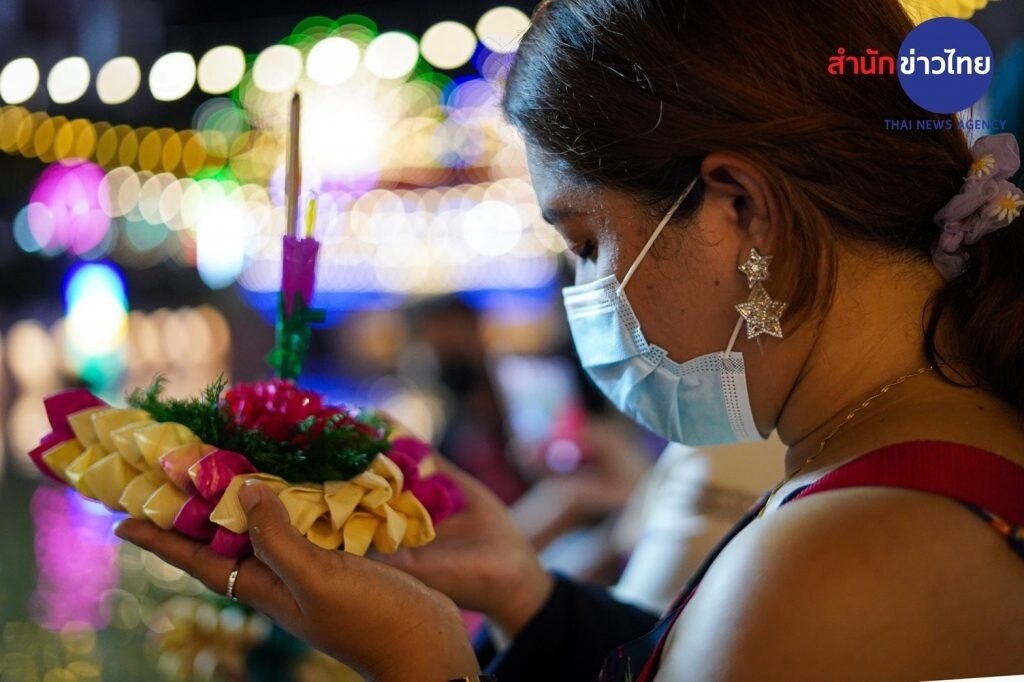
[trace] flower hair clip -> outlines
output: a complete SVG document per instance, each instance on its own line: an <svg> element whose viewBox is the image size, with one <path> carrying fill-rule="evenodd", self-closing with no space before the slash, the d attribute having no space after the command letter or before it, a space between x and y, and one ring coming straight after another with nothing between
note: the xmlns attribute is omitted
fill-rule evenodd
<svg viewBox="0 0 1024 682"><path fill-rule="evenodd" d="M1024 191L1009 181L1021 166L1019 146L1013 134L1005 133L981 137L971 147L973 160L961 191L934 216L935 223L942 231L933 252L933 263L948 282L963 273L967 266L968 258L963 246L972 245L988 234L1012 224L1024 209Z"/></svg>

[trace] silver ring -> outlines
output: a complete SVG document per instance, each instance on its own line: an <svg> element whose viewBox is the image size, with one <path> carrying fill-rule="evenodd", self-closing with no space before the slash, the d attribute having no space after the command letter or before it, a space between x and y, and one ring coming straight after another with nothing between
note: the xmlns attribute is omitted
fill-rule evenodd
<svg viewBox="0 0 1024 682"><path fill-rule="evenodd" d="M225 592L225 596L232 601L237 601L237 597L234 592L235 586L238 576L241 563L236 563L229 575Z"/></svg>

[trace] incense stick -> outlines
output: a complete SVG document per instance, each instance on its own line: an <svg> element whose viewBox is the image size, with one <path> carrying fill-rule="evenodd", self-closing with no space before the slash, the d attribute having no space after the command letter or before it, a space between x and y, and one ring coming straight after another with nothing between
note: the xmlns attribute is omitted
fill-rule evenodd
<svg viewBox="0 0 1024 682"><path fill-rule="evenodd" d="M304 227L299 220L299 196L302 180L300 143L301 97L296 91L291 101L289 125L288 152L286 170L286 234L293 234L297 238L303 238Z"/></svg>

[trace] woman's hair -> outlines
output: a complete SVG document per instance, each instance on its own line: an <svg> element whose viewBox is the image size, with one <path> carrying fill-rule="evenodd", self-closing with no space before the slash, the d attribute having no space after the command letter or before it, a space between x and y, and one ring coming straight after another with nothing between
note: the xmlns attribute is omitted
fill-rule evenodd
<svg viewBox="0 0 1024 682"><path fill-rule="evenodd" d="M844 47L846 55L862 56L870 49L895 57L912 24L898 0L699 0L552 0L537 10L510 71L503 105L507 116L529 142L556 160L582 181L628 192L662 210L699 171L701 160L712 151L738 153L761 168L781 204L781 224L789 226L773 254L780 273L791 273L774 297L789 301L794 318L820 311L830 301L835 287L835 244L842 239L882 245L897 255L927 258L940 233L932 216L959 191L973 159L955 116L928 113L911 102L895 75L830 76L828 59ZM968 247L970 269L939 291L925 328L925 353L934 365L942 358L968 369L971 381L991 389L1020 410L1024 410L1024 218ZM703 193L700 183L678 215L684 221L698 210ZM931 129L891 130L886 121L931 120Z"/></svg>

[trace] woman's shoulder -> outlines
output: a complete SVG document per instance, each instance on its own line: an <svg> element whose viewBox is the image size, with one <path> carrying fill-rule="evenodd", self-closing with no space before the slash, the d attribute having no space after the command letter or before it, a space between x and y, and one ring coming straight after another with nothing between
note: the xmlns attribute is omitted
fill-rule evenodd
<svg viewBox="0 0 1024 682"><path fill-rule="evenodd" d="M1024 653L1008 633L1024 629L1024 561L1010 550L1005 540L956 501L936 495L903 489L858 487L808 497L784 506L749 525L722 551L677 622L664 660L668 671L678 662L689 670L687 679L749 679L847 677L860 679L965 677L1024 670Z"/></svg>

